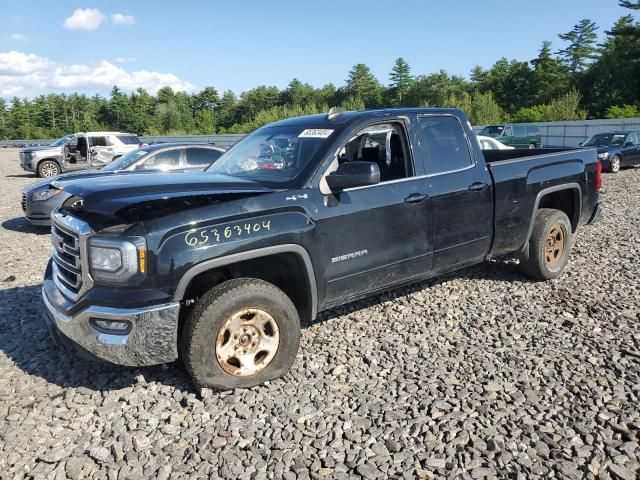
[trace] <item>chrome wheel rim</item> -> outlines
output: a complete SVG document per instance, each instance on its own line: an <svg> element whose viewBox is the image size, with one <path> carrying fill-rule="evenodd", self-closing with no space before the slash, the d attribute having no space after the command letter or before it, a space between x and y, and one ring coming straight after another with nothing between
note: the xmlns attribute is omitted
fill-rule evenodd
<svg viewBox="0 0 640 480"><path fill-rule="evenodd" d="M224 371L232 375L241 377L255 375L269 365L277 352L279 345L279 330L277 322L271 314L259 308L245 308L228 317L217 336L215 352L218 362Z"/></svg>
<svg viewBox="0 0 640 480"><path fill-rule="evenodd" d="M545 249L545 260L549 268L554 268L559 264L563 254L565 246L565 233L561 226L558 225L553 227L547 238Z"/></svg>
<svg viewBox="0 0 640 480"><path fill-rule="evenodd" d="M620 160L618 157L614 157L611 161L611 170L614 172L618 172L620 168Z"/></svg>
<svg viewBox="0 0 640 480"><path fill-rule="evenodd" d="M529 149L535 149L536 147L536 145L532 144L530 144L529 147Z"/></svg>
<svg viewBox="0 0 640 480"><path fill-rule="evenodd" d="M58 167L50 163L48 163L43 166L41 170L43 178L44 177L49 177L56 176L58 173Z"/></svg>

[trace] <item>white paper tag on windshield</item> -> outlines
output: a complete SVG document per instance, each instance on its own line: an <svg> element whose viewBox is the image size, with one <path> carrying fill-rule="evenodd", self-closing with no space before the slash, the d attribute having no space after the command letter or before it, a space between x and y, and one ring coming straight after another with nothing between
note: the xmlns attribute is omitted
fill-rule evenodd
<svg viewBox="0 0 640 480"><path fill-rule="evenodd" d="M306 129L299 134L299 138L328 138L332 134L334 130L330 129Z"/></svg>

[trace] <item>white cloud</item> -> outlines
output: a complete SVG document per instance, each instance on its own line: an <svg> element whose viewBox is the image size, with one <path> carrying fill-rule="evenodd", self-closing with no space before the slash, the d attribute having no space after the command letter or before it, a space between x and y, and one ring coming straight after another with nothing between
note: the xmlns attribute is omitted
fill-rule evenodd
<svg viewBox="0 0 640 480"><path fill-rule="evenodd" d="M68 91L107 92L114 84L126 91L132 91L141 87L153 93L166 85L177 91L191 91L195 89L193 85L178 78L175 74L144 70L129 71L106 60L90 64L64 64L30 53L12 51L8 52L0 52L0 97L19 96L33 96L54 91Z"/></svg>
<svg viewBox="0 0 640 480"><path fill-rule="evenodd" d="M14 33L9 36L9 40L23 42L27 41L28 39L25 35L18 33Z"/></svg>
<svg viewBox="0 0 640 480"><path fill-rule="evenodd" d="M117 57L114 59L114 63L120 64L133 63L136 61L136 58L132 57Z"/></svg>
<svg viewBox="0 0 640 480"><path fill-rule="evenodd" d="M63 24L64 28L74 31L94 31L102 24L105 19L105 17L100 10L93 8L82 9L80 8L75 10L71 16L65 19Z"/></svg>
<svg viewBox="0 0 640 480"><path fill-rule="evenodd" d="M114 25L134 25L135 23L135 17L131 15L127 15L119 13L113 13L115 14L111 14L111 20Z"/></svg>

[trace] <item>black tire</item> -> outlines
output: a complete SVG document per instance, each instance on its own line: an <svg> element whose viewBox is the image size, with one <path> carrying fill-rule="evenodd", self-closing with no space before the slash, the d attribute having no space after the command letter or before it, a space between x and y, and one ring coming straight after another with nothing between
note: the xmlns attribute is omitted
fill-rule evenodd
<svg viewBox="0 0 640 480"><path fill-rule="evenodd" d="M544 208L537 210L533 229L529 241L529 258L520 260L520 269L528 276L537 280L548 280L558 277L562 273L568 262L573 241L571 222L566 214L559 210ZM557 235L551 235L556 233L560 236L559 228L563 237L563 244L561 253L548 255L548 247L552 237L556 239L551 244L557 243ZM556 247L552 246L550 250L556 251ZM548 261L550 256L552 261Z"/></svg>
<svg viewBox="0 0 640 480"><path fill-rule="evenodd" d="M60 174L60 166L55 161L51 160L44 160L38 164L37 172L39 177L44 178L51 178L56 176Z"/></svg>
<svg viewBox="0 0 640 480"><path fill-rule="evenodd" d="M609 163L609 172L613 173L617 173L620 171L621 167L621 157L618 155L614 155L611 159Z"/></svg>
<svg viewBox="0 0 640 480"><path fill-rule="evenodd" d="M183 361L196 386L224 390L251 387L280 377L286 373L294 362L299 348L300 338L300 322L298 312L289 298L282 290L267 282L257 279L243 278L227 281L213 288L200 299L186 320L181 339L181 350ZM217 357L217 343L227 320L242 310L250 308L261 309L269 314L276 321L279 332L279 343L275 354L266 366L253 375L245 376L233 375L224 369Z"/></svg>
<svg viewBox="0 0 640 480"><path fill-rule="evenodd" d="M537 147L538 146L534 143L530 143L532 144L529 144L528 148L531 149L536 149Z"/></svg>

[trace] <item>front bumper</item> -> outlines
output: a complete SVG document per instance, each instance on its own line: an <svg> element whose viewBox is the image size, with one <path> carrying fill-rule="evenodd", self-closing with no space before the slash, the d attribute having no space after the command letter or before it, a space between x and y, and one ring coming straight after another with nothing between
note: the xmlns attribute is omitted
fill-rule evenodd
<svg viewBox="0 0 640 480"><path fill-rule="evenodd" d="M45 278L42 291L42 295L45 308L45 321L53 336L67 345L71 344L82 353L87 353L98 359L123 366L147 366L170 362L177 359L178 324L180 305L176 303L133 309L121 309L91 305L75 313L69 313L70 303L59 291L51 278ZM129 322L131 326L127 333L111 333L100 331L91 324L90 320L112 320Z"/></svg>

